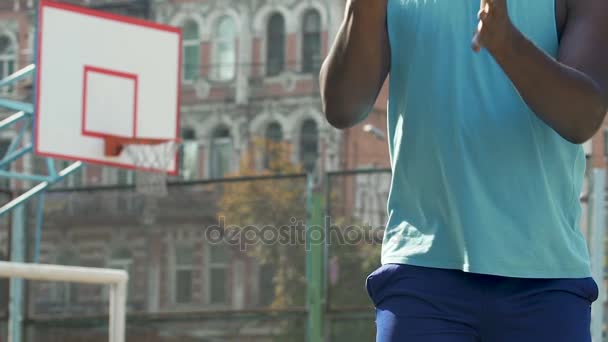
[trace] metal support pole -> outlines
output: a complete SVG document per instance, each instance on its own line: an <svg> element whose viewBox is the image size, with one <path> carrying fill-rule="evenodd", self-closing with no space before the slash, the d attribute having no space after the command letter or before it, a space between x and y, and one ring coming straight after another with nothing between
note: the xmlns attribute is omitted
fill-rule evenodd
<svg viewBox="0 0 608 342"><path fill-rule="evenodd" d="M23 279L15 278L11 278L10 283L9 321L9 327L8 342L22 342L23 303ZM26 211L24 206L17 206L12 213L11 232L11 262L25 262L25 215Z"/></svg>
<svg viewBox="0 0 608 342"><path fill-rule="evenodd" d="M126 314L125 310L126 304L127 289L126 282L125 281L112 285L110 288L110 315L109 329L110 337L109 342L125 342L125 326Z"/></svg>
<svg viewBox="0 0 608 342"><path fill-rule="evenodd" d="M605 214L605 181L606 173L605 169L593 169L593 192L592 201L593 209L591 240L590 242L592 274L599 288L599 297L592 307L592 322L591 326L592 336L592 341L597 342L603 342L604 304L606 298L604 282L605 250L605 231L606 227Z"/></svg>
<svg viewBox="0 0 608 342"><path fill-rule="evenodd" d="M40 253L41 237L42 231L41 233L43 218L44 208L45 192L43 191L38 195L37 204L36 222L35 237L34 254L34 258L33 263L39 263L40 257Z"/></svg>
<svg viewBox="0 0 608 342"><path fill-rule="evenodd" d="M12 100L8 99L0 98L0 107L3 107L11 110L22 111L26 113L33 113L34 109L34 108L33 104L19 101Z"/></svg>
<svg viewBox="0 0 608 342"><path fill-rule="evenodd" d="M312 191L312 177L309 175L307 190L307 207L306 244L306 266L307 288L308 326L307 342L324 342L323 316L324 312L324 283L323 258L326 240L322 206L323 198L322 193Z"/></svg>
<svg viewBox="0 0 608 342"><path fill-rule="evenodd" d="M0 130L9 128L22 120L30 117L30 115L29 114L24 112L25 111L21 111L16 113L1 121L0 122Z"/></svg>
<svg viewBox="0 0 608 342"><path fill-rule="evenodd" d="M1 80L0 81L0 88L5 86L9 86L12 85L18 81L27 77L34 73L35 69L36 69L35 64L31 64L21 69L5 78Z"/></svg>
<svg viewBox="0 0 608 342"><path fill-rule="evenodd" d="M16 151L6 155L2 161L0 161L0 169L7 168L8 168L9 164L25 155L25 154L29 153L33 151L33 145L29 145Z"/></svg>
<svg viewBox="0 0 608 342"><path fill-rule="evenodd" d="M0 217L20 206L34 196L45 190L54 183L52 182L46 181L37 185L13 200L1 207L0 208ZM67 176L76 171L82 167L82 162L76 162L59 172L58 177L53 180L55 182L62 179ZM2 174L1 170L0 174Z"/></svg>
<svg viewBox="0 0 608 342"><path fill-rule="evenodd" d="M18 130L18 132L17 137L13 139L6 152L5 155L8 155L12 153L20 146L24 136L29 127L29 120L24 120L21 126Z"/></svg>
<svg viewBox="0 0 608 342"><path fill-rule="evenodd" d="M109 312L110 342L125 342L125 323L126 313L125 309L128 279L128 274L123 270L55 265L43 265L0 261L0 277L8 277L14 280L21 280L20 278L36 280L51 281L72 282L90 284L105 284L110 285L110 310ZM16 337L13 330L9 331L9 342L20 342L20 336ZM23 206L19 206L14 212L23 210Z"/></svg>

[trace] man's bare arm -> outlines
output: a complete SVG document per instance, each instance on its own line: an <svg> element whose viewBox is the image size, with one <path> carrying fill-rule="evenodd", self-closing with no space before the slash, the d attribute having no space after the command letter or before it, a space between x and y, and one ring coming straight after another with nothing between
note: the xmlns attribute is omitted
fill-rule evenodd
<svg viewBox="0 0 608 342"><path fill-rule="evenodd" d="M506 0L482 0L482 10L480 14L482 25L474 41L474 48L485 47L494 57L514 84L530 108L545 122L563 137L573 143L581 143L591 138L601 125L608 109L608 41L608 21L604 18L608 10L608 0L569 0L567 21L562 37L558 60L553 59L538 48L513 26L508 18Z"/></svg>
<svg viewBox="0 0 608 342"><path fill-rule="evenodd" d="M346 8L345 17L333 46L330 51L321 69L320 76L320 85L323 109L329 123L337 128L348 128L358 123L372 110L379 92L388 74L390 66L390 50L386 25L386 12L387 0L349 0Z"/></svg>

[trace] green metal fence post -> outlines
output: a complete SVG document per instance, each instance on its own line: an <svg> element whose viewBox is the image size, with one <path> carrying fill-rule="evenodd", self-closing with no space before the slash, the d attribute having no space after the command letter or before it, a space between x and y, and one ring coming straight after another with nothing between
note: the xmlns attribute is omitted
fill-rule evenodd
<svg viewBox="0 0 608 342"><path fill-rule="evenodd" d="M9 326L8 342L21 342L23 328L22 324L23 320L23 279L17 278L10 278ZM25 209L22 204L14 209L12 213L11 234L11 256L10 261L15 262L25 262Z"/></svg>
<svg viewBox="0 0 608 342"><path fill-rule="evenodd" d="M307 202L306 247L306 268L307 290L308 323L307 342L323 342L324 338L324 330L323 325L324 317L324 282L323 257L325 246L325 231L323 223L323 193L313 190L313 184L312 177L309 176L307 182Z"/></svg>

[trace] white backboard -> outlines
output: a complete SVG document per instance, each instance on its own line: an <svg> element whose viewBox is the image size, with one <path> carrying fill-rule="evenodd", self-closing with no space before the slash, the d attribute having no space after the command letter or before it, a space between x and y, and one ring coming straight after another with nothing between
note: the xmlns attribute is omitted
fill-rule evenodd
<svg viewBox="0 0 608 342"><path fill-rule="evenodd" d="M61 159L80 160L91 163L128 168L136 168L130 158L125 154L115 157L106 156L104 152L104 137L110 135L124 138L177 139L179 135L179 105L181 49L181 31L177 28L45 0L40 2L38 44L36 94L35 148L37 154ZM168 166L168 173L177 174L177 159Z"/></svg>

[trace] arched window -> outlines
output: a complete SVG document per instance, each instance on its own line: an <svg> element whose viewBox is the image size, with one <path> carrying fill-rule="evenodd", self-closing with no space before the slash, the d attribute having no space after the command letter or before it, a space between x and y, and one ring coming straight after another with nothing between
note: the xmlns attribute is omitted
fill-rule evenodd
<svg viewBox="0 0 608 342"><path fill-rule="evenodd" d="M181 174L182 179L188 180L193 179L198 176L199 146L195 130L191 128L183 128L181 133L182 143L179 150L180 176Z"/></svg>
<svg viewBox="0 0 608 342"><path fill-rule="evenodd" d="M285 62L285 21L282 15L276 12L275 14L271 15L268 24L267 37L266 41L267 49L266 72L268 76L275 76L279 74L283 71Z"/></svg>
<svg viewBox="0 0 608 342"><path fill-rule="evenodd" d="M184 81L192 81L198 78L200 71L200 46L199 27L196 21L190 20L184 24L182 29L183 33L183 75L182 77Z"/></svg>
<svg viewBox="0 0 608 342"><path fill-rule="evenodd" d="M281 125L277 122L272 122L267 126L266 133L266 138L268 141L277 142L281 141L283 139L283 135Z"/></svg>
<svg viewBox="0 0 608 342"><path fill-rule="evenodd" d="M318 157L318 142L319 138L317 125L315 121L311 119L307 119L309 120L304 121L301 128L300 137L300 145L299 147L300 161L303 167L306 172L312 172L315 170L316 164Z"/></svg>
<svg viewBox="0 0 608 342"><path fill-rule="evenodd" d="M10 75L15 71L16 50L14 45L11 39L7 35L2 35L0 38L0 80L5 78ZM12 91L12 87L0 87L0 93L8 93Z"/></svg>
<svg viewBox="0 0 608 342"><path fill-rule="evenodd" d="M302 25L302 71L306 73L316 72L319 67L321 55L321 20L319 12L317 10L311 9L304 14Z"/></svg>
<svg viewBox="0 0 608 342"><path fill-rule="evenodd" d="M231 162L233 151L233 145L231 135L229 129L223 126L220 126L214 130L211 140L210 157L210 178L221 178L231 171Z"/></svg>
<svg viewBox="0 0 608 342"><path fill-rule="evenodd" d="M237 46L236 45L236 29L234 20L231 17L225 16L220 19L214 41L213 56L213 77L219 81L227 81L231 80L235 77L236 71Z"/></svg>
<svg viewBox="0 0 608 342"><path fill-rule="evenodd" d="M271 168L272 161L276 158L279 151L277 150L279 146L277 146L280 141L283 140L283 135L281 125L277 122L272 122L266 127L265 138L265 145L264 164L264 168L269 169Z"/></svg>

